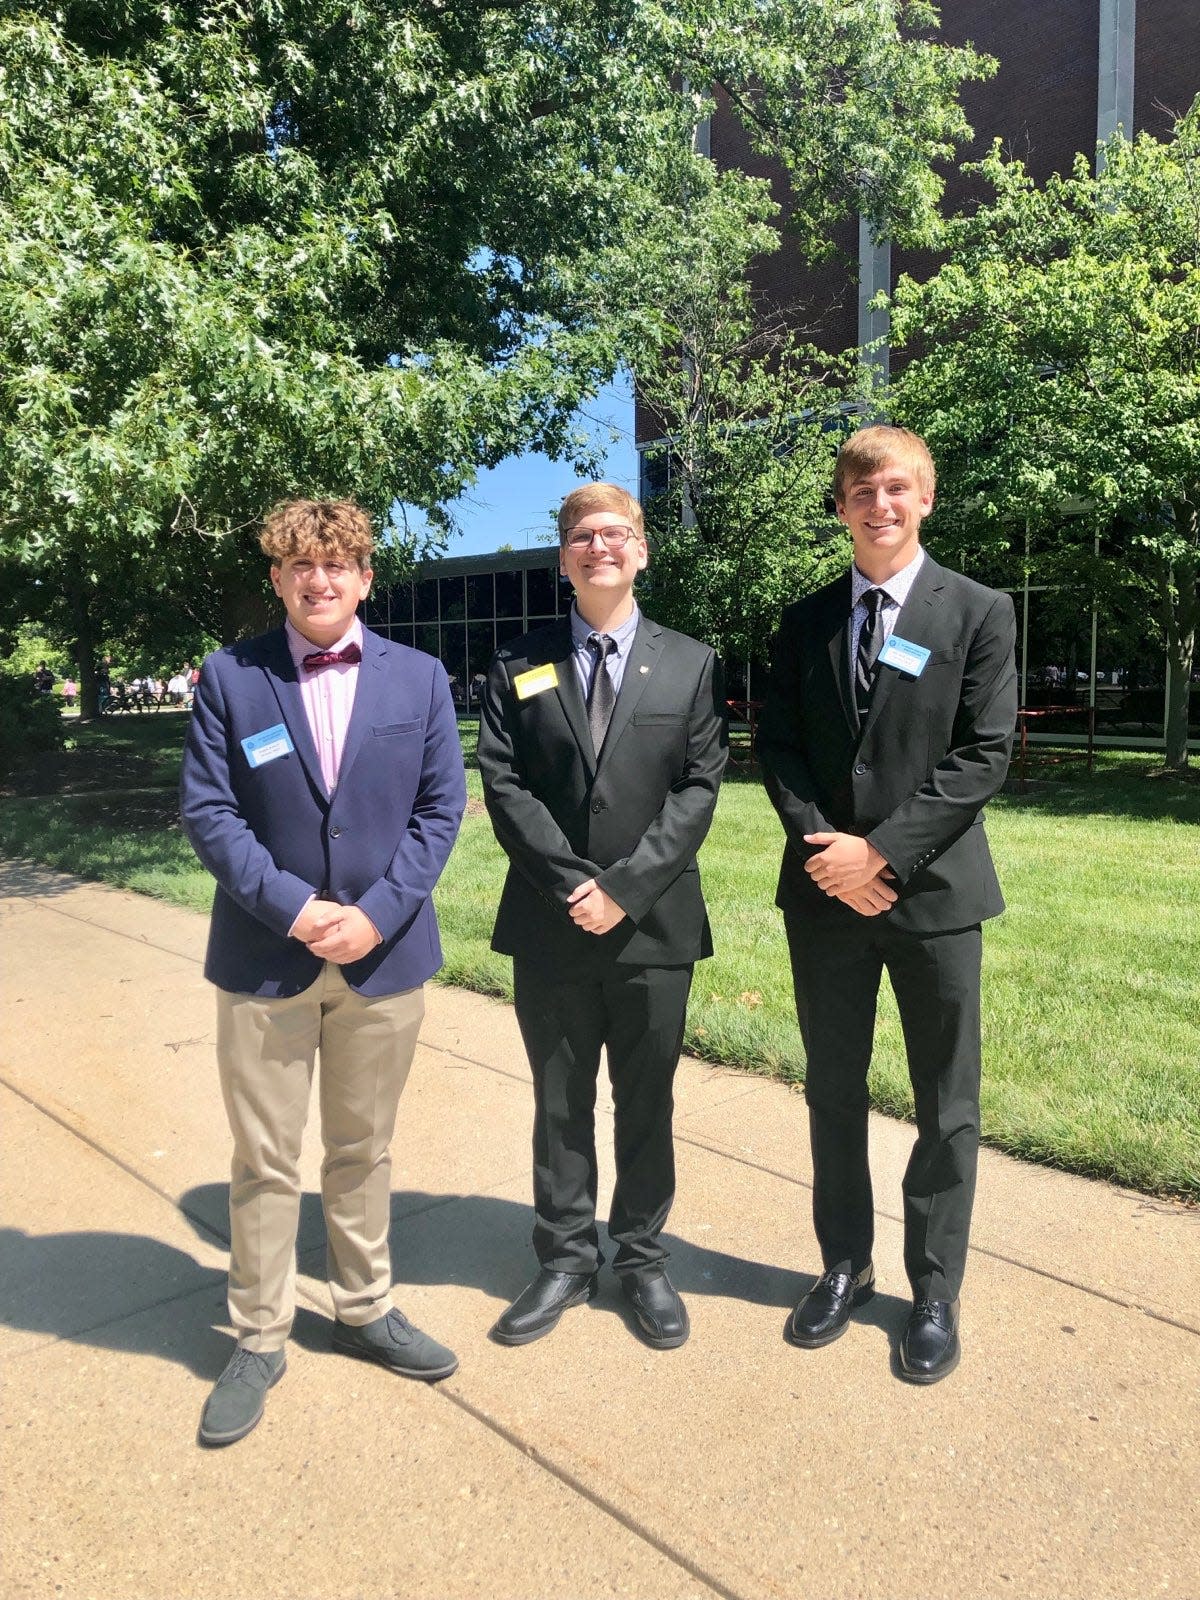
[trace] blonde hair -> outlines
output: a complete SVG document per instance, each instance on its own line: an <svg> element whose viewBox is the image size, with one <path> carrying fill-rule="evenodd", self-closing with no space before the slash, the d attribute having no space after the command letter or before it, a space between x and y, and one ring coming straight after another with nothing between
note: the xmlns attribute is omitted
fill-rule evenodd
<svg viewBox="0 0 1200 1600"><path fill-rule="evenodd" d="M373 546L372 526L367 513L351 501L322 501L297 499L279 502L265 518L259 545L275 567L289 558L322 556L339 558L356 564L360 570L369 569Z"/></svg>
<svg viewBox="0 0 1200 1600"><path fill-rule="evenodd" d="M936 471L932 456L924 440L915 432L897 425L875 424L861 428L846 439L839 450L835 465L833 490L835 502L844 503L848 486L892 463L903 464L912 470L923 493L932 495L936 485Z"/></svg>
<svg viewBox="0 0 1200 1600"><path fill-rule="evenodd" d="M642 508L638 500L623 488L606 482L597 482L579 486L566 496L559 510L557 520L560 545L565 544L567 531L578 523L581 518L597 511L612 511L628 522L638 537L644 538L644 518Z"/></svg>

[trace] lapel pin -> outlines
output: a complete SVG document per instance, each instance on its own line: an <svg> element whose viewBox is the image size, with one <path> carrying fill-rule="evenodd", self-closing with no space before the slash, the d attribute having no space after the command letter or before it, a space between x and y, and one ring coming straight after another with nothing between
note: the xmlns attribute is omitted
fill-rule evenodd
<svg viewBox="0 0 1200 1600"><path fill-rule="evenodd" d="M650 671L650 666L642 664L639 668L639 672L642 674L648 674Z"/></svg>

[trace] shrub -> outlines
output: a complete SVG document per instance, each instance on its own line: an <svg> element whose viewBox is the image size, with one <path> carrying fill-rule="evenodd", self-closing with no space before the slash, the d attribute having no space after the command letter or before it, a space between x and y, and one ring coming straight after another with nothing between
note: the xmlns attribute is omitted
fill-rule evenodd
<svg viewBox="0 0 1200 1600"><path fill-rule="evenodd" d="M31 754L63 748L64 728L57 696L38 694L29 678L0 675L0 775L7 775Z"/></svg>

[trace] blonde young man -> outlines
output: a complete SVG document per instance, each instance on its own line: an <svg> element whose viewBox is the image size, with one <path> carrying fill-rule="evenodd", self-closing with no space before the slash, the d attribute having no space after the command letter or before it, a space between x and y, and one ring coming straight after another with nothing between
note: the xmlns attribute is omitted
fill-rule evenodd
<svg viewBox="0 0 1200 1600"><path fill-rule="evenodd" d="M867 1153L867 1081L881 973L888 973L902 1019L919 1133L903 1182L905 1263L914 1301L900 1344L900 1372L913 1383L932 1383L950 1373L959 1360L959 1303L974 1192L979 1128L981 922L1004 908L980 816L1007 771L1017 706L1014 611L1009 598L938 566L920 546L920 530L934 500L935 470L924 440L902 428L871 425L850 436L839 453L833 487L838 516L853 537L854 564L849 574L784 611L757 745L765 780L787 836L776 904L783 908L804 1048L814 1174L813 1216L825 1270L789 1319L787 1336L800 1347L822 1347L844 1332L852 1310L873 1294L873 1204Z"/></svg>
<svg viewBox="0 0 1200 1600"><path fill-rule="evenodd" d="M267 519L261 543L287 617L284 627L208 656L197 687L182 770L181 811L188 837L217 882L205 972L218 989L218 1062L234 1143L230 1193L231 1254L228 1306L238 1345L205 1406L199 1437L205 1445L226 1445L250 1432L262 1414L266 1391L282 1376L295 1303L295 1250L300 1198L299 1155L316 1055L321 1056L322 1196L328 1239L327 1271L335 1310L334 1347L414 1378L437 1380L456 1369L454 1354L415 1328L392 1306L389 1243L391 1139L423 1012L423 984L442 963L431 892L448 856L466 803L463 764L446 673L435 659L366 631L356 614L371 584L371 527L367 515L352 503L297 500L280 505Z"/></svg>
<svg viewBox="0 0 1200 1600"><path fill-rule="evenodd" d="M548 1334L565 1310L595 1296L599 1264L594 1106L600 1053L605 1048L615 1107L616 1182L608 1223L617 1273L642 1339L659 1349L678 1347L690 1332L686 1310L667 1274L660 1236L674 1197L672 1090L694 962L712 949L695 857L711 823L727 751L719 668L709 647L652 623L638 608L632 590L648 559L641 507L625 490L603 483L581 486L565 498L558 517L561 571L576 591L569 617L509 643L496 654L483 695L478 759L496 837L511 860L491 943L513 957L516 1010L534 1079L533 1181L538 1275L495 1324L494 1338L511 1346Z"/></svg>

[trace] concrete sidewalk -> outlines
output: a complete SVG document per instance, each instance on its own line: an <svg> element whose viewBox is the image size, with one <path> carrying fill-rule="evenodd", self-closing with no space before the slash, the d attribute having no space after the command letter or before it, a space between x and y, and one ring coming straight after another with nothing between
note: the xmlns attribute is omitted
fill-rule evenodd
<svg viewBox="0 0 1200 1600"><path fill-rule="evenodd" d="M908 1305L901 1261L899 1183L913 1131L880 1118L873 1125L880 1292L835 1346L808 1353L785 1344L781 1329L813 1266L805 1104L786 1087L685 1060L677 1084L678 1201L671 1220L673 1277L690 1304L692 1339L678 1352L652 1352L635 1338L610 1274L594 1306L569 1313L551 1337L515 1351L488 1342L486 1329L530 1275L529 1078L510 1008L436 985L396 1133L393 1247L399 1305L461 1356L458 1374L431 1389L329 1352L315 1121L307 1144L300 1305L288 1369L254 1435L223 1452L196 1448L198 1410L230 1350L224 1303L228 1144L213 1058L213 996L201 977L204 919L134 896L0 861L0 929L4 952L0 1085L3 1114L3 1592L9 1597L288 1597L293 1600L635 1596L1018 1597L1200 1596L1196 1506L1200 1474L1200 1213L984 1152L959 1372L933 1389L912 1388L894 1377L894 1350ZM609 1143L611 1106L602 1097L599 1142Z"/></svg>

